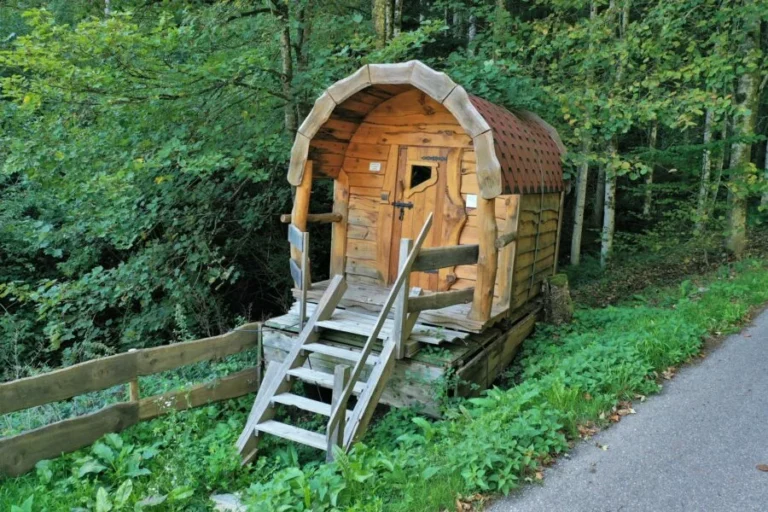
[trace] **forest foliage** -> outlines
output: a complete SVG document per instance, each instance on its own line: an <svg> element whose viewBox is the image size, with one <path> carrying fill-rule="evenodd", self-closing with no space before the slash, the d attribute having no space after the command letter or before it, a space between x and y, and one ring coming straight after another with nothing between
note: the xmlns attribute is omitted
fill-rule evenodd
<svg viewBox="0 0 768 512"><path fill-rule="evenodd" d="M111 353L223 332L244 319L258 319L285 307L289 287L285 235L277 216L290 210L291 191L284 177L293 134L319 92L365 63L418 59L447 73L470 92L511 108L530 108L557 127L569 150L564 167L571 181L564 238L576 240L569 261L578 263L581 251L608 264L615 244L639 251L663 251L697 239L707 251L718 253L722 238L738 256L743 250L746 224L760 224L765 194L766 62L768 6L764 0L687 0L664 2L634 0L390 1L357 2L182 0L9 0L0 5L0 375L1 380L27 375L36 366L68 364ZM328 211L329 188L321 186L313 196L313 211ZM313 260L319 277L327 247L319 243Z"/></svg>

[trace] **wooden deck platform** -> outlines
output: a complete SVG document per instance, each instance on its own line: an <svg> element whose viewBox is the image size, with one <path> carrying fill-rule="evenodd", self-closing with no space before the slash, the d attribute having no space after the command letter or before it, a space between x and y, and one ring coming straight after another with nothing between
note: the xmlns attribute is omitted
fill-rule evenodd
<svg viewBox="0 0 768 512"><path fill-rule="evenodd" d="M504 319L509 314L509 308L505 306L494 305L489 320L485 322L480 322L469 319L468 314L472 305L468 303L451 306L436 310L430 310L422 311L419 318L420 323L454 330L477 333L481 333L487 328ZM371 315L377 315L389 292L387 288L358 283L350 283L347 291L340 303L343 307ZM323 294L328 285L329 280L312 283L307 295L309 301L317 302ZM293 289L294 297L298 298L299 290Z"/></svg>

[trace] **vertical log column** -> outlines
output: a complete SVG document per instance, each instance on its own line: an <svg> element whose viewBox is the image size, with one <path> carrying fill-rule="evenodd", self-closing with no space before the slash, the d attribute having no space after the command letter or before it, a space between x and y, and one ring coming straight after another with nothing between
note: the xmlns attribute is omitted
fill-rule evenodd
<svg viewBox="0 0 768 512"><path fill-rule="evenodd" d="M294 226L304 233L307 229L307 222L312 184L312 161L308 160L305 165L304 173L301 183L296 189L292 211L291 221ZM301 253L297 248L291 247L291 257L298 265L301 261Z"/></svg>
<svg viewBox="0 0 768 512"><path fill-rule="evenodd" d="M405 347L407 339L410 335L407 325L408 311L408 303L407 301L410 289L410 271L406 266L406 262L413 247L413 241L409 239L401 239L399 258L399 273L405 273L403 284L397 294L394 305L394 319L392 334L396 344L395 353L396 359L402 359L405 355Z"/></svg>
<svg viewBox="0 0 768 512"><path fill-rule="evenodd" d="M479 253L477 268L477 277L472 306L468 317L472 320L485 322L490 318L498 263L498 253L494 243L497 237L497 228L495 216L495 199L486 199L478 196L478 205L477 209L478 223Z"/></svg>
<svg viewBox="0 0 768 512"><path fill-rule="evenodd" d="M334 200L333 211L342 215L341 221L332 223L331 261L330 262L330 276L339 275L343 275L345 271L345 262L348 212L349 198L349 184L347 175L342 169L334 182Z"/></svg>

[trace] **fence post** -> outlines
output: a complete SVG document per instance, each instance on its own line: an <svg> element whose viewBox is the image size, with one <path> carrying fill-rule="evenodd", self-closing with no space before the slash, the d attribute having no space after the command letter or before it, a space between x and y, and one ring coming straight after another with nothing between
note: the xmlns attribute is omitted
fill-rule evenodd
<svg viewBox="0 0 768 512"><path fill-rule="evenodd" d="M344 438L346 423L346 415L347 403L340 403L340 399L349 380L351 367L344 365L337 365L335 368L331 410L333 411L340 407L339 421L332 431L327 433L327 451L326 460L329 462L333 460L333 450L334 446L344 447Z"/></svg>
<svg viewBox="0 0 768 512"><path fill-rule="evenodd" d="M134 376L134 378L128 382L128 386L129 402L138 402L140 398L140 388L139 383L138 376ZM135 352L138 350L134 348L128 350L128 352Z"/></svg>
<svg viewBox="0 0 768 512"><path fill-rule="evenodd" d="M403 283L398 292L395 300L394 309L394 322L392 334L396 345L395 354L396 359L402 359L405 355L406 330L406 325L408 314L408 297L410 290L410 272L405 269L406 261L413 246L413 241L409 239L401 239L399 258L399 273L406 272Z"/></svg>

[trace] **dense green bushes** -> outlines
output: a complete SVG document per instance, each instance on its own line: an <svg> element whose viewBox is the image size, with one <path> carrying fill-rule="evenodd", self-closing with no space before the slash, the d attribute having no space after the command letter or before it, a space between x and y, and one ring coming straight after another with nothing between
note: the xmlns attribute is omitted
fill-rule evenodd
<svg viewBox="0 0 768 512"><path fill-rule="evenodd" d="M327 465L316 451L303 447L299 449L270 438L264 442L263 456L252 466L239 470L233 443L245 420L249 399L242 399L146 422L79 453L39 465L37 473L0 483L0 506L19 505L32 494L39 510L58 510L57 506L96 506L99 499L115 504L130 486L125 508L163 499L162 510L203 510L210 492L242 490L253 510L369 510L422 511L451 507L457 493L506 493L527 481L535 480L541 467L569 448L569 443L579 435L579 427L589 422L604 426L614 404L658 391L660 373L691 358L699 351L703 335L732 332L743 322L752 308L768 301L768 270L764 262L755 260L721 268L709 278L683 281L679 286L638 296L615 308L578 310L573 324L558 328L539 326L534 337L526 341L518 362L511 367L505 380L515 384L507 389L493 388L480 397L449 406L443 421L430 422L409 411L393 411L368 433L366 440L336 462ZM113 462L108 451L121 454Z"/></svg>

